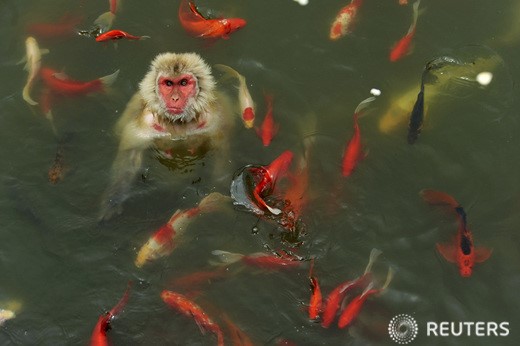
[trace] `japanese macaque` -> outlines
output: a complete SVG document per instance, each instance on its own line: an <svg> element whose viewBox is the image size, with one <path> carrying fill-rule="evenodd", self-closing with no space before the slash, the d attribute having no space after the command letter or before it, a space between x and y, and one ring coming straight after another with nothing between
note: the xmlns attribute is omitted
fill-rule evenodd
<svg viewBox="0 0 520 346"><path fill-rule="evenodd" d="M210 68L199 55L192 53L164 53L159 55L152 61L150 69L141 82L138 91L128 103L124 112L116 125L116 131L120 138L118 153L113 164L111 181L102 201L100 220L107 220L122 211L121 205L127 198L132 182L140 170L145 150L153 147L161 157L167 158L184 150L191 153L195 152L199 149L218 148L223 151L222 157L226 157L228 145L226 139L232 124L233 116L227 109L226 98L216 93L215 89L216 85Z"/></svg>

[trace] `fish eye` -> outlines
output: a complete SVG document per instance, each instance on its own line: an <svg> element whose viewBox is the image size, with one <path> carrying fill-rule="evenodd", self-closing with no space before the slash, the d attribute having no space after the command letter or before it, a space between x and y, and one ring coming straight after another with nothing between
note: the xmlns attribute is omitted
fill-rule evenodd
<svg viewBox="0 0 520 346"><path fill-rule="evenodd" d="M183 79L178 83L182 86L186 86L188 84L188 80L185 78Z"/></svg>
<svg viewBox="0 0 520 346"><path fill-rule="evenodd" d="M164 84L169 87L173 86L174 83L170 80L166 80L165 79Z"/></svg>

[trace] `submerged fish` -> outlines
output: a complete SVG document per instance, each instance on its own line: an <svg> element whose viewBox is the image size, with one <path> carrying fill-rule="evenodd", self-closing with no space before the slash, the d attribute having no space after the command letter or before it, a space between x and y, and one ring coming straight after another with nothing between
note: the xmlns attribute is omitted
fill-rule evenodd
<svg viewBox="0 0 520 346"><path fill-rule="evenodd" d="M25 43L26 49L26 56L24 60L26 63L25 68L28 72L28 77L25 85L22 92L23 98L28 104L33 105L39 104L31 98L30 93L34 82L39 73L41 64L41 55L49 52L45 49L40 49L38 43L34 37L31 36L26 39Z"/></svg>

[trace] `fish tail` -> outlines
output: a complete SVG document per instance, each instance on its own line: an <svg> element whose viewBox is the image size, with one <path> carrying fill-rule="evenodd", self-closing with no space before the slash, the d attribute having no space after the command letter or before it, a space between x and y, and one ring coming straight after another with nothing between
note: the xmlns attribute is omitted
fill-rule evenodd
<svg viewBox="0 0 520 346"><path fill-rule="evenodd" d="M23 89L22 95L24 100L29 104L33 106L36 105L38 105L38 102L34 101L29 94L30 90L30 86L28 83Z"/></svg>
<svg viewBox="0 0 520 346"><path fill-rule="evenodd" d="M115 18L115 14L110 11L108 11L103 13L94 21L94 25L97 26L100 30L102 32L108 31L112 26L113 22Z"/></svg>
<svg viewBox="0 0 520 346"><path fill-rule="evenodd" d="M382 251L378 249L374 248L371 251L369 258L369 261L366 268L364 272L365 274L371 271L371 268L373 264L382 253Z"/></svg>
<svg viewBox="0 0 520 346"><path fill-rule="evenodd" d="M221 64L215 64L214 67L221 71L225 73L226 76L230 77L234 77L238 79L240 79L240 75L241 76L236 70L231 67L227 65Z"/></svg>
<svg viewBox="0 0 520 346"><path fill-rule="evenodd" d="M435 205L447 205L453 208L456 208L460 206L458 202L454 198L448 194L444 192L430 189L424 189L419 192L421 196L427 203Z"/></svg>
<svg viewBox="0 0 520 346"><path fill-rule="evenodd" d="M357 115L368 106L370 102L374 101L376 99L373 95L372 97L367 98L359 103L354 112L355 116L357 113Z"/></svg>
<svg viewBox="0 0 520 346"><path fill-rule="evenodd" d="M243 254L236 253L232 253L227 251L221 250L214 250L213 249L212 254L218 257L220 261L221 262L217 264L220 265L227 265L235 263L241 260L244 256ZM212 262L212 264L216 264L218 263Z"/></svg>
<svg viewBox="0 0 520 346"><path fill-rule="evenodd" d="M152 37L148 36L144 35L145 36L140 36L139 40L142 40L149 39Z"/></svg>
<svg viewBox="0 0 520 346"><path fill-rule="evenodd" d="M104 89L105 89L113 84L117 78L118 75L120 71L119 69L112 74L99 78L99 79L101 82Z"/></svg>
<svg viewBox="0 0 520 346"><path fill-rule="evenodd" d="M201 212L211 212L220 208L226 204L226 202L228 202L232 199L229 197L217 192L214 192L203 198L199 204L199 208Z"/></svg>
<svg viewBox="0 0 520 346"><path fill-rule="evenodd" d="M417 0L413 5L413 16L412 23L408 31L408 34L412 33L415 30L417 23L418 18L421 12L419 11L419 7L421 0Z"/></svg>
<svg viewBox="0 0 520 346"><path fill-rule="evenodd" d="M392 267L389 267L386 280L384 284L381 289L381 291L385 290L389 285L392 280L394 273L394 271Z"/></svg>

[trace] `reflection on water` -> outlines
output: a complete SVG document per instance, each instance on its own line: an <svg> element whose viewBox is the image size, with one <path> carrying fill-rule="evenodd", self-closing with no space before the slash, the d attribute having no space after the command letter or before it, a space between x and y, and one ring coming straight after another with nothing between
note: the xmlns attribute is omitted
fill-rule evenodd
<svg viewBox="0 0 520 346"><path fill-rule="evenodd" d="M412 344L514 345L518 343L520 264L518 160L519 133L517 88L520 56L517 24L517 1L423 1L412 53L395 63L388 61L390 48L408 29L412 3L401 7L398 0L364 2L358 12L353 32L334 42L327 37L336 13L350 1L310 1L305 7L291 0L245 1L196 0L199 11L214 18L229 16L245 18L248 25L224 39L209 41L192 37L180 26L177 16L179 1L122 2L111 25L115 28L152 37L144 41L95 42L93 38L70 34L70 27L87 30L108 9L109 1L57 1L49 2L0 0L0 111L2 175L0 183L0 345L53 345L86 344L99 316L116 304L129 281L135 282L126 306L113 321L107 338L114 345L216 344L217 340L211 333L202 334L194 321L169 309L159 298L163 290L179 291L205 310L221 327L226 341L243 332L254 344L341 345L395 345L388 335L388 323L394 315L406 313L418 320L419 334ZM263 94L274 94L273 114L280 128L266 148L253 129L245 129L238 114L225 173L215 176L209 163L217 154L160 158L150 150L122 214L104 225L97 224L100 201L119 142L112 129L155 55L166 51L199 53L210 64L230 65L244 75L256 107L258 125L268 111ZM228 193L234 172L247 165L266 166L287 149L295 153L290 175L279 182L282 193L309 175L303 201L291 201L304 228L300 234L288 232L279 223L243 210L227 208L195 217L171 253L139 269L133 264L140 247L178 210L190 210L212 191ZM314 259L313 271L323 292L331 292L339 282L360 276L371 248L384 251L372 269L376 288L383 286L389 266L396 272L385 293L367 300L352 326L346 329L326 328L308 319L310 258ZM463 204L477 244L493 249L492 256L465 279L435 251L435 243L448 240L457 230L456 220L422 202L418 191L427 188L449 192ZM37 77L30 93L40 105L30 106L21 97L28 74L18 62L25 54L25 39L30 32L49 53L42 56L42 65L85 82L121 70L109 91L71 97L62 95L52 100L52 125L49 121L45 84ZM511 334L506 337L426 337L426 321L509 321ZM346 143L352 136L352 112L374 87L382 92L359 120L362 145L369 152L349 178L341 177L341 162ZM247 255L263 253L302 259L301 265L281 270L237 265L230 267L212 266L215 250ZM436 70L425 86L425 118L418 141L412 146L406 142L409 117L420 88L421 74L427 61L441 57L454 62ZM219 81L219 89L235 100L237 93L234 83ZM475 80L479 72L492 72L492 81L486 87ZM49 25L60 23L61 35L48 35ZM275 202L281 198L275 187L271 196Z"/></svg>

